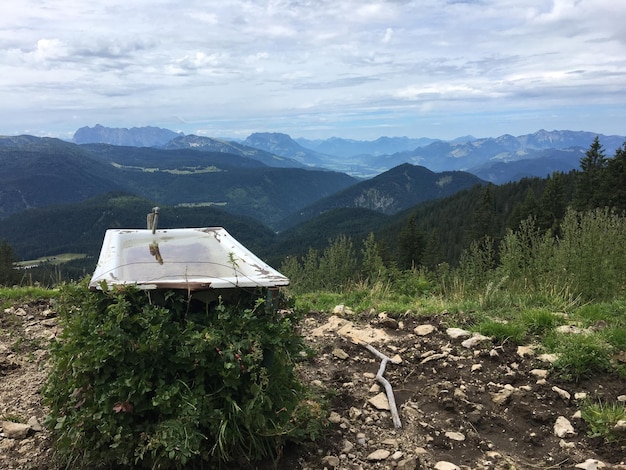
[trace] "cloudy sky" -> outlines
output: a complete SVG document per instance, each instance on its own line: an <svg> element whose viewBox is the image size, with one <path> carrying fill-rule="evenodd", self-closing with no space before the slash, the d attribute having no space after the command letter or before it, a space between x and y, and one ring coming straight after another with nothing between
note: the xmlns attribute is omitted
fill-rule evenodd
<svg viewBox="0 0 626 470"><path fill-rule="evenodd" d="M286 132L293 137L324 138L332 136L368 140L384 135L450 139L469 134L479 137L530 133L540 129L568 129L626 136L626 2L620 0L227 0L2 0L0 7L0 135L32 134L70 138L78 127L100 124L113 127L158 126L190 134L218 137L245 137L253 132Z"/></svg>

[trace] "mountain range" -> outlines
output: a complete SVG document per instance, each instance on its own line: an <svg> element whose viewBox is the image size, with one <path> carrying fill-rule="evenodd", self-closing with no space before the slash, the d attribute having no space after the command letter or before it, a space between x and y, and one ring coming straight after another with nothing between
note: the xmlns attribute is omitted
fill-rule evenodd
<svg viewBox="0 0 626 470"><path fill-rule="evenodd" d="M199 221L210 211L224 211L235 216L246 217L275 232L294 233L305 226L309 237L318 230L311 227L333 220L337 226L351 222L374 227L382 217L398 214L426 201L443 198L488 182L500 184L529 177L544 177L556 171L566 173L578 167L580 160L597 134L589 132L543 131L516 137L509 135L480 139L468 136L449 141L424 138L386 137L369 142L334 138L323 141L296 140L283 133L256 133L243 140L186 135L159 128L110 129L99 125L93 128L83 127L77 131L72 142L31 136L0 137L0 220L43 207L77 204L108 193L122 191L173 211L191 210ZM625 137L598 135L608 158L625 141ZM12 227L0 231L0 238L12 232L23 218L10 217ZM114 223L117 209L97 220ZM29 231L41 230L30 226Z"/></svg>

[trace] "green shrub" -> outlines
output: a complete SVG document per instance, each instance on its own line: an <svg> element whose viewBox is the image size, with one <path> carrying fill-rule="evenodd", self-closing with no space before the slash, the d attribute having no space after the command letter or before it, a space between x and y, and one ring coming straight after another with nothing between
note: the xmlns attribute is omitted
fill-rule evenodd
<svg viewBox="0 0 626 470"><path fill-rule="evenodd" d="M549 339L547 342L551 350L559 356L553 366L560 376L568 380L578 381L585 377L589 377L598 373L612 372L611 358L612 352L611 346L602 339L600 335L594 334L561 334Z"/></svg>
<svg viewBox="0 0 626 470"><path fill-rule="evenodd" d="M51 410L46 422L53 430L56 454L64 464L73 468L119 467L181 468L195 460L215 464L235 460L240 467L268 456L275 456L285 441L318 438L325 425L325 409L298 380L294 368L294 359L303 348L302 339L294 332L299 319L296 315L284 315L258 301L246 306L207 305L190 299L187 293L167 291L158 305L150 299L157 296L130 287L111 291L89 291L84 284L63 286L59 309L63 332L59 340L52 344L52 369L44 391L45 402Z"/></svg>
<svg viewBox="0 0 626 470"><path fill-rule="evenodd" d="M525 326L519 322L512 322L496 321L488 318L474 327L481 334L492 337L499 342L511 342L514 344L519 344L523 343L526 337L527 333Z"/></svg>
<svg viewBox="0 0 626 470"><path fill-rule="evenodd" d="M614 430L615 424L621 420L626 420L626 409L623 403L606 403L600 402L589 402L583 405L581 409L581 413L582 419L586 422L589 427L588 434L592 437L602 437L608 442L626 442L626 433L622 432L618 432Z"/></svg>

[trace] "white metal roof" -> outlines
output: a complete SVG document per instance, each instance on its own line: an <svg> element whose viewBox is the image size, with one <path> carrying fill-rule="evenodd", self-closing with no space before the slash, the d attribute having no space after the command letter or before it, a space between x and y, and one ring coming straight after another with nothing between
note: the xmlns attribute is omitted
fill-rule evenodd
<svg viewBox="0 0 626 470"><path fill-rule="evenodd" d="M289 285L289 279L265 263L237 241L222 227L166 229L156 231L136 229L110 229L106 231L99 259L90 283L90 288L100 288L101 282L105 280L108 286L130 284L146 289L167 288L182 288L191 290L216 289L238 287L275 287Z"/></svg>

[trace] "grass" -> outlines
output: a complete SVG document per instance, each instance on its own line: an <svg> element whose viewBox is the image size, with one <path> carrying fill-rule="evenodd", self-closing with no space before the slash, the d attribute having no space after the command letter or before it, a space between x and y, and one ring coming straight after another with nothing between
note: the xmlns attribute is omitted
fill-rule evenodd
<svg viewBox="0 0 626 470"><path fill-rule="evenodd" d="M60 265L73 260L85 258L88 255L81 253L65 253L53 256L48 256L35 259L17 262L15 266L20 267L37 266L41 264Z"/></svg>
<svg viewBox="0 0 626 470"><path fill-rule="evenodd" d="M32 301L44 298L48 299L58 297L59 293L58 289L51 289L34 286L30 286L26 287L0 287L0 309L4 309L9 307L16 302Z"/></svg>
<svg viewBox="0 0 626 470"><path fill-rule="evenodd" d="M626 409L623 403L618 402L612 403L608 403L600 401L594 402L589 401L583 405L581 411L582 419L588 424L589 428L588 434L592 437L602 437L609 442L618 442L622 443L626 442L626 434L617 432L614 429L616 423L621 420L626 420Z"/></svg>

